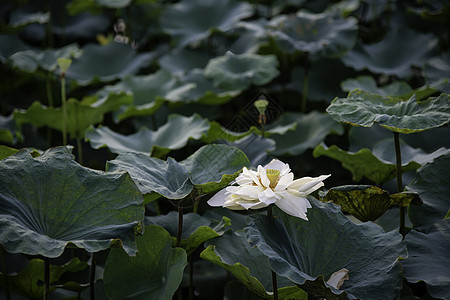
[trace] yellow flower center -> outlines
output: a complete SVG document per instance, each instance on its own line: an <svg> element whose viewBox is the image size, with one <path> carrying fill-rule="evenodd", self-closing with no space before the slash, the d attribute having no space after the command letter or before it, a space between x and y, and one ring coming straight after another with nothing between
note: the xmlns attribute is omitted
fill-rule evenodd
<svg viewBox="0 0 450 300"><path fill-rule="evenodd" d="M278 182L279 178L280 171L279 170L271 169L267 169L267 176L270 182L269 188L275 188Z"/></svg>

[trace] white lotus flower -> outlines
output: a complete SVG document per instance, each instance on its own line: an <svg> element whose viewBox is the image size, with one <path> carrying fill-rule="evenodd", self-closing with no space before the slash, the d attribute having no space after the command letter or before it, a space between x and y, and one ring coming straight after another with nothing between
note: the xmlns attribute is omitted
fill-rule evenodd
<svg viewBox="0 0 450 300"><path fill-rule="evenodd" d="M323 175L315 178L309 177L305 177L294 180L294 176L288 165L278 160L274 159L270 163L263 167L260 164L255 172L244 167L242 172L236 179L237 186L229 186L215 194L207 203L211 206L222 206L233 210L256 209L263 208L268 206L274 204L288 214L307 220L306 212L311 205L305 196L325 185L322 181L332 175Z"/></svg>

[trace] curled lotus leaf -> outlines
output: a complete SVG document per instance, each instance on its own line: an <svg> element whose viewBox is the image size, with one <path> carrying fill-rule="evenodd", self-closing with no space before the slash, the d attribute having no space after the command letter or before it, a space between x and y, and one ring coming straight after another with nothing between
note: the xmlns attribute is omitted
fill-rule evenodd
<svg viewBox="0 0 450 300"><path fill-rule="evenodd" d="M349 213L364 222L369 221L374 221L386 212L391 206L398 206L405 207L411 204L418 205L422 203L418 194L405 192L392 194L375 186L363 185L346 185L344 186L334 187L328 190L321 200L326 201L330 201L340 206L343 212Z"/></svg>
<svg viewBox="0 0 450 300"><path fill-rule="evenodd" d="M91 252L95 252L109 248L113 244L120 244L129 255L136 255L136 246L134 242L135 228L144 218L143 196L129 175L124 172L107 173L83 167L74 161L68 149L64 147L56 147L48 150L34 159L27 151L21 151L0 161L0 241L5 250L12 253L22 253L32 255L41 255L52 258L60 256L64 251L65 247L71 244Z"/></svg>
<svg viewBox="0 0 450 300"><path fill-rule="evenodd" d="M450 94L442 94L438 97L431 97L425 100L418 101L414 95L409 100L393 97L385 97L358 89L355 89L345 98L335 98L326 110L332 118L339 122L343 122L355 126L370 127L377 124L394 132L407 134L426 130L443 126L450 122Z"/></svg>

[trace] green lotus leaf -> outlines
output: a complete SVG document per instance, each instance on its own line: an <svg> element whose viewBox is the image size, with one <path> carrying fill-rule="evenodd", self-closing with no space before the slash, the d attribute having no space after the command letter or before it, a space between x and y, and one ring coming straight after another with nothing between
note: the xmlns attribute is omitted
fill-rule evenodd
<svg viewBox="0 0 450 300"><path fill-rule="evenodd" d="M250 163L246 155L239 149L227 145L219 144L210 144L202 147L186 159L179 163L190 172L190 180L198 192L199 194L210 193L219 190L227 185L238 176L244 166L250 167Z"/></svg>
<svg viewBox="0 0 450 300"><path fill-rule="evenodd" d="M114 115L117 122L135 116L145 116L152 115L163 105L165 101L174 102L182 101L185 93L195 87L190 83L183 83L169 72L164 70L160 70L153 74L141 76L128 76L122 79L122 81L112 86L107 86L100 92L108 94L112 92L118 93L121 92L130 92L133 96L133 104L118 110Z"/></svg>
<svg viewBox="0 0 450 300"><path fill-rule="evenodd" d="M405 165L413 161L416 162L422 166L440 156L446 154L450 153L450 149L447 149L442 147L431 153L427 153L420 148L414 148L405 143L403 140L400 140L401 154L402 165ZM395 153L395 146L392 138L388 138L380 141L373 146L372 152L377 158L386 163L396 164Z"/></svg>
<svg viewBox="0 0 450 300"><path fill-rule="evenodd" d="M83 138L86 130L92 125L102 122L105 114L115 110L122 106L131 102L131 96L124 93L116 94L111 94L99 100L97 96L88 96L79 101L73 98L68 99L66 104L67 118L67 132L74 138ZM18 124L30 123L37 127L47 126L54 129L61 131L63 127L62 110L60 107L47 107L35 101L27 110L18 110L14 111L14 118Z"/></svg>
<svg viewBox="0 0 450 300"><path fill-rule="evenodd" d="M340 83L343 91L350 92L355 89L359 89L376 94L383 96L396 96L402 98L402 96L408 95L408 99L412 95L413 91L411 87L407 83L403 81L398 81L394 82L382 87L378 87L377 83L373 77L367 75L363 75L353 79L348 79Z"/></svg>
<svg viewBox="0 0 450 300"><path fill-rule="evenodd" d="M205 242L213 238L223 235L225 231L231 224L231 220L223 216L222 221L215 225L213 224L212 220L206 218L194 213L188 213L183 215L183 226L180 246L185 249L188 255L189 255ZM178 231L178 212L173 211L166 215L146 217L144 223L148 225L152 224L161 226L171 234L172 238L172 246L176 246L176 238Z"/></svg>
<svg viewBox="0 0 450 300"><path fill-rule="evenodd" d="M14 155L0 161L0 240L5 250L11 253L39 254L48 257L59 257L69 243L92 253L109 248L111 244L119 242L130 256L136 253L134 242L134 227L143 220L144 212L142 195L128 174L123 172L106 173L82 167L74 161L68 149L63 146L46 150L41 156L34 158L26 151L20 151Z"/></svg>
<svg viewBox="0 0 450 300"><path fill-rule="evenodd" d="M436 93L438 90L430 85L426 85L413 90L406 82L402 81L398 81L394 82L382 87L378 87L376 81L370 76L363 75L358 77L354 79L346 79L345 81L341 82L341 86L344 91L350 92L355 89L359 89L383 96L394 96L406 100L410 98L414 93L417 100L421 100L427 98L432 95Z"/></svg>
<svg viewBox="0 0 450 300"><path fill-rule="evenodd" d="M308 149L311 149L315 147L323 141L328 134L332 133L343 134L343 129L341 125L337 123L326 114L319 113L319 112L314 111L308 114L290 113L286 113L281 116L279 122L289 123L292 122L298 123L294 130L287 131L284 135L274 135L271 137L276 143L276 148L273 154L278 155L298 155L304 152Z"/></svg>
<svg viewBox="0 0 450 300"><path fill-rule="evenodd" d="M183 94L183 102L194 102L202 104L212 105L216 105L225 103L229 101L241 93L241 90L237 90L223 89L215 86L213 80L206 78L202 69L194 69L189 72L183 75L181 75L180 80L187 85L192 87Z"/></svg>
<svg viewBox="0 0 450 300"><path fill-rule="evenodd" d="M443 126L450 122L450 95L446 94L442 94L438 97L431 97L426 100L421 101L417 101L414 95L408 100L404 102L401 98L389 97L385 97L357 89L349 93L348 98L335 98L326 110L335 121L347 123L356 126L370 127L376 123L394 132L409 134Z"/></svg>
<svg viewBox="0 0 450 300"><path fill-rule="evenodd" d="M418 205L422 203L418 194L416 193L400 193L392 194L375 186L365 185L347 185L343 186L334 187L328 190L321 200L326 201L330 201L340 206L343 212L349 213L364 222L377 220L382 215L392 206L398 206L405 207L411 204Z"/></svg>
<svg viewBox="0 0 450 300"><path fill-rule="evenodd" d="M200 255L200 257L222 267L231 273L253 293L263 299L273 299L272 291L273 291L271 275L271 269L267 258L256 248L251 246L248 242L245 234L242 230L234 232L229 231L219 238L213 239L205 243L206 248ZM307 294L288 279L283 277L277 276L279 299L307 299Z"/></svg>
<svg viewBox="0 0 450 300"><path fill-rule="evenodd" d="M225 145L218 145L210 144L202 147L193 154L183 161L177 162L171 158L165 161L139 153L125 153L121 154L114 160L108 161L106 167L107 171L124 170L128 171L137 184L143 194L156 193L170 199L181 199L187 196L192 190L194 186L201 193L209 193L217 190L225 186L237 176L243 166L249 166L248 160L243 152L233 147Z"/></svg>
<svg viewBox="0 0 450 300"><path fill-rule="evenodd" d="M201 139L206 143L210 143L214 141L221 140L232 142L236 141L245 137L253 133L260 135L261 131L255 126L251 126L248 131L242 132L236 132L229 130L221 125L219 122L212 121L209 128L208 133Z"/></svg>
<svg viewBox="0 0 450 300"><path fill-rule="evenodd" d="M18 52L27 50L30 48L20 39L19 39L18 35L9 35L1 34L0 37L0 62L4 63L8 62L10 56Z"/></svg>
<svg viewBox="0 0 450 300"><path fill-rule="evenodd" d="M18 149L17 149L2 145L0 145L0 160L1 160L14 154L20 151L21 150L28 151L32 157L36 157L40 155L41 155L41 153L35 149L30 148Z"/></svg>
<svg viewBox="0 0 450 300"><path fill-rule="evenodd" d="M441 56L435 57L430 59L424 64L423 73L428 84L433 86L441 91L446 93L450 93L450 51Z"/></svg>
<svg viewBox="0 0 450 300"><path fill-rule="evenodd" d="M132 152L119 154L114 160L107 162L106 169L109 173L119 170L126 170L137 184L142 194L150 194L152 198L147 198L144 202L149 202L156 199L161 195L169 199L182 199L191 193L193 186L189 180L189 174L187 170L172 158L168 158L166 161L143 154Z"/></svg>
<svg viewBox="0 0 450 300"><path fill-rule="evenodd" d="M20 27L34 23L43 24L47 23L49 21L50 17L50 13L48 12L32 12L32 13L19 10L12 12L11 17L10 15L9 26L10 26L14 28Z"/></svg>
<svg viewBox="0 0 450 300"><path fill-rule="evenodd" d="M168 117L168 121L163 126L159 127L155 132L143 127L136 133L127 136L114 132L107 127L100 127L96 128L92 127L86 132L85 139L90 142L91 146L95 149L107 146L111 152L118 154L128 152L132 152L150 154L153 156L160 157L168 153L172 150L181 149L188 143L189 139L193 139L198 140L208 131L209 127L208 121L202 118L197 114L187 117L173 114Z"/></svg>
<svg viewBox="0 0 450 300"><path fill-rule="evenodd" d="M318 297L325 296L329 299L375 299L394 299L399 298L402 287L402 270L398 261L399 257L406 257L407 251L400 234L394 231L385 233L381 227L370 222L356 224L352 222L340 211L339 207L331 203L323 203L309 196L313 208L308 210L308 221L288 215L275 207L274 212L275 218L259 215L255 216L246 229L247 237L251 244L256 246L269 260L270 266L278 275L287 277L311 294ZM339 291L325 283L323 278L328 279L331 274L343 268L349 269L349 279L345 280Z"/></svg>
<svg viewBox="0 0 450 300"><path fill-rule="evenodd" d="M176 43L177 47L182 48L186 46L198 43L208 37L213 30L226 31L230 29L242 19L249 17L253 14L253 10L250 4L233 0L226 0L218 2L213 0L192 0L188 2L181 2L168 6L163 12L161 16L161 23L163 30L167 32L172 36ZM186 19L187 15L192 17Z"/></svg>
<svg viewBox="0 0 450 300"><path fill-rule="evenodd" d="M263 85L268 83L279 75L277 58L273 55L243 54L234 54L228 51L224 56L217 57L210 60L205 68L204 73L207 78L211 78L216 86L220 88L234 90L244 90L250 87L252 84L257 85Z"/></svg>
<svg viewBox="0 0 450 300"><path fill-rule="evenodd" d="M103 7L118 9L127 7L132 1L130 0L112 0L114 1L108 0L75 0L67 4L67 10L70 15L75 15L87 11L95 11Z"/></svg>
<svg viewBox="0 0 450 300"><path fill-rule="evenodd" d="M308 101L323 101L329 104L335 97L340 96L344 97L347 93L343 93L340 86L340 82L348 78L355 76L355 72L352 68L347 67L338 59L330 59L324 58L310 64L307 75L308 77ZM290 83L288 84L288 88L301 94L303 91L303 86L305 78L305 67L296 67L292 70ZM322 80L325 78L331 73L333 73L333 80Z"/></svg>
<svg viewBox="0 0 450 300"><path fill-rule="evenodd" d="M403 78L410 77L412 74L411 67L422 67L422 63L436 50L438 40L431 34L422 34L402 27L398 29L389 31L381 42L368 45L363 45L359 44L351 51L342 57L343 62L347 65L352 67L357 70L367 69L372 72L379 74L394 75Z"/></svg>
<svg viewBox="0 0 450 300"><path fill-rule="evenodd" d="M229 145L237 148L243 151L249 160L251 166L265 165L269 163L272 159L272 155L268 154L276 149L276 144L274 140L269 138L265 138L253 133L252 134L233 142L224 142Z"/></svg>
<svg viewBox="0 0 450 300"><path fill-rule="evenodd" d="M316 14L305 11L300 11L294 15L282 14L272 19L269 24L269 33L280 49L286 53L302 52L310 54L313 59L327 57L331 58L341 56L349 50L355 45L357 36L357 23L356 19L349 17L344 19L336 15L325 13Z"/></svg>
<svg viewBox="0 0 450 300"><path fill-rule="evenodd" d="M148 64L151 59L153 54L148 52L147 53L137 54L130 46L119 43L110 43L104 46L89 44L82 48L83 53L79 58L74 60L70 68L66 73L66 77L75 80L80 85L87 85L97 80L104 82L115 80L136 73L139 69Z"/></svg>
<svg viewBox="0 0 450 300"><path fill-rule="evenodd" d="M181 283L184 268L187 264L187 256L185 251L180 248L172 248L172 240L170 234L161 227L154 225L145 226L144 235L136 237L137 246L139 251L135 257L130 257L121 249L112 248L105 263L104 284L106 294L110 300L119 299L171 299Z"/></svg>
<svg viewBox="0 0 450 300"><path fill-rule="evenodd" d="M206 66L208 62L213 56L204 49L176 49L161 57L158 62L161 68L175 73L182 73L189 72L195 69L202 69Z"/></svg>
<svg viewBox="0 0 450 300"><path fill-rule="evenodd" d="M0 142L2 142L10 144L15 144L18 140L20 141L23 139L18 127L16 123L13 118L13 117L12 113L10 116L4 116L0 115Z"/></svg>
<svg viewBox="0 0 450 300"><path fill-rule="evenodd" d="M408 211L408 215L414 227L418 227L430 225L441 220L445 217L450 205L450 199L448 196L450 192L450 178L448 175L448 169L450 166L450 154L448 153L433 160L418 170L416 177L406 188L407 191L415 192L418 193L423 201L423 205L420 207L409 207Z"/></svg>
<svg viewBox="0 0 450 300"><path fill-rule="evenodd" d="M57 61L58 58L69 58L78 57L81 55L81 51L76 44L71 44L64 47L58 49L36 50L28 50L17 52L9 57L10 60L13 66L21 70L30 73L34 73L37 69L41 69L52 72L56 70L58 66Z"/></svg>
<svg viewBox="0 0 450 300"><path fill-rule="evenodd" d="M334 159L340 161L343 167L351 172L353 176L353 181L358 182L364 177L379 185L388 181L396 177L396 163L385 162L376 157L369 149L364 148L354 153L345 151L334 145L328 148L323 143L314 149L313 154L315 158L319 157L323 155ZM402 173L420 168L420 164L416 162L412 161L402 166Z"/></svg>
<svg viewBox="0 0 450 300"><path fill-rule="evenodd" d="M424 281L426 284L428 294L437 299L449 299L450 295L450 271L448 267L450 263L450 258L448 254L448 250L450 246L450 220L446 219L434 224L425 232L413 230L406 235L405 242L408 248L409 256L407 260L401 261L407 281L413 283Z"/></svg>
<svg viewBox="0 0 450 300"><path fill-rule="evenodd" d="M0 274L0 278L2 283L7 280L9 289L21 295L34 299L40 299L44 292L44 288L43 284L44 280L44 261L41 259L31 259L26 267L16 274L10 275ZM85 269L89 266L86 262L82 262L76 257L65 264L61 266L54 265L50 265L50 286L49 288L50 292L56 289L55 284L60 278L63 275L67 272L77 272Z"/></svg>

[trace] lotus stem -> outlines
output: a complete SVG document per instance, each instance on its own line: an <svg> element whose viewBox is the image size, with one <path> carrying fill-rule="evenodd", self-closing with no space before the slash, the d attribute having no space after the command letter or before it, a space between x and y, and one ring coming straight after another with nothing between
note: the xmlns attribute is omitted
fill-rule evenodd
<svg viewBox="0 0 450 300"><path fill-rule="evenodd" d="M63 116L62 114L63 122L63 145L66 146L67 144L67 120L66 101L66 84L65 75L63 74L61 74L61 94L62 108Z"/></svg>
<svg viewBox="0 0 450 300"><path fill-rule="evenodd" d="M309 82L309 60L308 55L306 55L305 62L304 76L303 85L302 97L301 110L302 113L306 113L307 100L308 96Z"/></svg>
<svg viewBox="0 0 450 300"><path fill-rule="evenodd" d="M90 298L91 300L95 300L95 285L94 287L95 282L96 264L95 258L95 254L93 251L91 258L90 278L89 286L90 290Z"/></svg>
<svg viewBox="0 0 450 300"><path fill-rule="evenodd" d="M400 146L399 133L397 132L393 132L394 136L394 140L396 157L396 170L397 186L398 192L402 192L403 190L402 176L401 165L402 165L401 160L401 153ZM399 231L404 237L405 233L405 207L400 206L399 209L400 218L399 227Z"/></svg>
<svg viewBox="0 0 450 300"><path fill-rule="evenodd" d="M1 260L2 273L4 274L4 278L5 296L6 300L10 300L11 299L8 281L8 274L5 259L5 252L2 246L0 246L0 262Z"/></svg>
<svg viewBox="0 0 450 300"><path fill-rule="evenodd" d="M183 224L183 203L182 205L183 200L180 200L178 204L178 229L177 234L176 247L180 247L181 245L182 230Z"/></svg>
<svg viewBox="0 0 450 300"><path fill-rule="evenodd" d="M43 298L44 300L48 300L49 298L49 293L50 275L50 268L49 259L48 257L44 257L44 291Z"/></svg>
<svg viewBox="0 0 450 300"><path fill-rule="evenodd" d="M51 85L51 81L50 72L47 72L46 77L46 91L48 103L49 108L54 106L53 99L53 95ZM50 127L47 127L47 146L51 148L52 132Z"/></svg>
<svg viewBox="0 0 450 300"><path fill-rule="evenodd" d="M79 137L76 138L77 142L78 158L78 162L79 164L83 164L83 158L81 138Z"/></svg>
<svg viewBox="0 0 450 300"><path fill-rule="evenodd" d="M194 290L193 273L193 269L194 265L193 264L193 260L192 255L189 255L188 260L189 258L189 299L192 300L194 299Z"/></svg>
<svg viewBox="0 0 450 300"><path fill-rule="evenodd" d="M278 296L277 279L276 274L272 269L271 272L272 280L272 284L274 300L278 300ZM275 220L274 219L272 212L272 205L268 207L267 214L270 219L271 217L271 220Z"/></svg>

